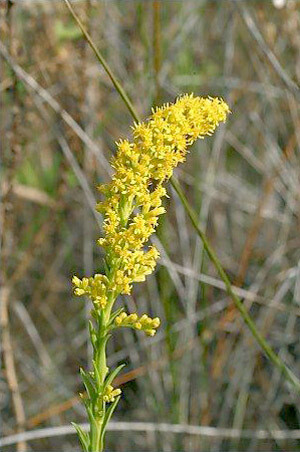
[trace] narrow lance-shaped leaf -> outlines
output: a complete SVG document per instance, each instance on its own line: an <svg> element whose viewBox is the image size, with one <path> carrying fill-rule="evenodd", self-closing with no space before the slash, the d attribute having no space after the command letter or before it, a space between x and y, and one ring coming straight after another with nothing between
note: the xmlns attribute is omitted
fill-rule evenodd
<svg viewBox="0 0 300 452"><path fill-rule="evenodd" d="M120 315L124 310L124 309L125 308L121 307L111 314L110 319L109 326L112 326L114 321L116 317Z"/></svg>
<svg viewBox="0 0 300 452"><path fill-rule="evenodd" d="M89 418L90 428L90 444L92 445L96 443L99 429L99 426L95 417L92 410L91 406L86 406L87 412ZM98 452L96 450L92 452Z"/></svg>
<svg viewBox="0 0 300 452"><path fill-rule="evenodd" d="M89 437L88 433L83 431L81 427L77 424L73 422L71 422L71 423L76 430L77 433L83 448L84 452L89 452Z"/></svg>
<svg viewBox="0 0 300 452"><path fill-rule="evenodd" d="M96 394L96 390L92 378L89 374L84 371L84 369L80 368L80 373L89 398L92 400L94 399Z"/></svg>
<svg viewBox="0 0 300 452"><path fill-rule="evenodd" d="M104 438L108 422L109 422L114 411L120 399L120 396L118 396L115 400L110 406L107 410L104 418L101 430L101 440L102 444L104 442Z"/></svg>
<svg viewBox="0 0 300 452"><path fill-rule="evenodd" d="M106 387L112 383L115 378L125 365L126 364L122 364L120 365L110 373L106 379L103 387L103 391L104 391Z"/></svg>
<svg viewBox="0 0 300 452"><path fill-rule="evenodd" d="M95 329L91 320L89 320L88 324L89 328L89 332L92 344L94 351L97 345L97 337Z"/></svg>

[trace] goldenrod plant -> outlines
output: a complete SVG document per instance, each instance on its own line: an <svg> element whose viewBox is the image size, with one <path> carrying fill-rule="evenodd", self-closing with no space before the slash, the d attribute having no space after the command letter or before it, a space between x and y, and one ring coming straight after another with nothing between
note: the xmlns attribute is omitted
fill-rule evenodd
<svg viewBox="0 0 300 452"><path fill-rule="evenodd" d="M138 330L149 336L154 336L160 324L160 318L150 318L147 314L133 313L126 313L123 307L114 310L115 303L119 295L131 295L133 282L142 282L155 268L159 253L155 247L148 244L150 236L155 232L159 216L164 213L163 198L167 196L165 185L179 163L184 162L189 147L199 138L212 134L220 122L225 121L229 110L227 105L222 99L195 97L191 95L184 95L173 104L167 104L154 110L148 121L133 124L133 141L122 140L117 143L117 152L112 161L112 166L115 170L110 183L98 187L105 199L97 205L97 209L104 217L103 225L104 235L97 242L104 250L104 273L80 279L76 276L73 277L74 293L78 296L87 296L91 299L93 307L91 313L92 319L89 324L90 339L93 347L92 371L80 370L87 395L82 395L90 425L90 432L84 432L78 425L74 424L85 452L102 452L106 428L120 398L121 390L113 387L113 381L124 365L119 366L113 370L107 367L106 345L113 331L122 327Z"/></svg>

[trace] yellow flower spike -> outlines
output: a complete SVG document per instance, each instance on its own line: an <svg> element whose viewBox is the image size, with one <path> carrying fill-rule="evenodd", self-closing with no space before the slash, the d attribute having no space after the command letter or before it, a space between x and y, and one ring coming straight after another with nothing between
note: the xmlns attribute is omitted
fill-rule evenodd
<svg viewBox="0 0 300 452"><path fill-rule="evenodd" d="M104 225L105 237L97 242L108 252L108 263L114 266L114 271L111 282L113 288L119 293L130 294L132 282L144 281L146 276L153 271L159 256L158 252L148 255L148 250L143 248L150 236L155 230L159 216L165 212L161 199L166 195L166 190L162 185L171 175L178 163L184 161L188 147L198 138L211 134L220 122L225 120L229 110L228 106L223 100L216 98L203 98L186 95L177 100L175 104L167 104L154 110L148 121L133 125L133 141L122 140L117 143L118 150L113 160L113 165L115 172L110 183L100 187L106 198L104 202L100 203L97 208L105 215ZM136 251L142 251L139 256L135 255L132 261L129 254ZM128 206L120 208L125 199L129 199ZM137 206L142 206L141 212L133 213ZM129 251L128 256L123 250Z"/></svg>

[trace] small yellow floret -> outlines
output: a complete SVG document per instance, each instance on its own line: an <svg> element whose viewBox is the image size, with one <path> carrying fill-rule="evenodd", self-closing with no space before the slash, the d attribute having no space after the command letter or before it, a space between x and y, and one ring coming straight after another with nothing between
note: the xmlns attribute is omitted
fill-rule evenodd
<svg viewBox="0 0 300 452"><path fill-rule="evenodd" d="M107 385L103 394L102 393L102 398L104 402L114 402L116 397L121 394L121 390L118 388L114 389L112 385Z"/></svg>

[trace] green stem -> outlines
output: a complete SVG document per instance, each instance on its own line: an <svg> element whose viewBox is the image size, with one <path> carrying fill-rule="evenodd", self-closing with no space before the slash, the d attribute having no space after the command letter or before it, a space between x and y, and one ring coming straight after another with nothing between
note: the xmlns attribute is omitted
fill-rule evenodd
<svg viewBox="0 0 300 452"><path fill-rule="evenodd" d="M266 355L271 361L282 373L287 380L293 385L296 390L300 393L300 382L290 369L283 362L257 330L255 324L248 313L243 304L233 291L230 281L216 255L208 241L204 232L199 227L197 217L184 195L177 181L171 177L171 183L177 193L192 224L200 238L207 253L217 270L226 287L227 293L232 299L243 318L250 331ZM140 122L139 116L126 93L118 81L105 59L97 48L89 34L85 28L68 0L64 0L68 7L73 17L79 26L85 38L91 47L99 61L107 73L117 91L120 95L132 116L136 122Z"/></svg>
<svg viewBox="0 0 300 452"><path fill-rule="evenodd" d="M155 104L160 103L160 90L159 75L161 64L161 25L160 21L161 5L161 0L154 0L153 3L153 54L154 52L153 59L154 76L155 86Z"/></svg>
<svg viewBox="0 0 300 452"><path fill-rule="evenodd" d="M97 337L98 337L97 347L94 351L94 365L98 370L99 376L98 378L98 374L94 376L96 384L98 393L100 393L103 384L107 373L106 358L106 344L107 342L105 333L103 334L105 330L105 326L103 320L98 323ZM95 399L92 409L96 422L90 422L90 452L102 452L103 448L103 444L101 442L102 425L103 421L103 414L99 419L97 416L97 406L96 408L97 399Z"/></svg>
<svg viewBox="0 0 300 452"><path fill-rule="evenodd" d="M101 439L102 426L102 422L101 421L95 425L93 423L91 424L90 443L90 452L102 452L103 450L103 445Z"/></svg>
<svg viewBox="0 0 300 452"><path fill-rule="evenodd" d="M78 16L74 10L69 0L64 0L73 17L77 23L81 30L85 38L90 46L94 52L101 65L102 65L112 82L117 91L120 95L128 109L131 114L136 122L139 122L139 118L127 94L113 73L110 67L101 53L94 43L90 35L86 29Z"/></svg>

